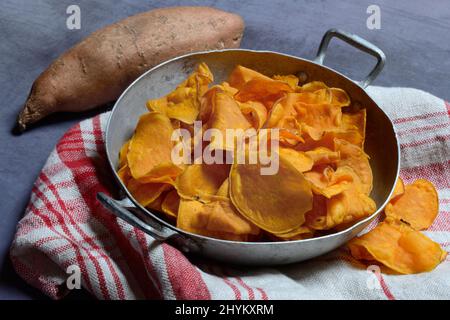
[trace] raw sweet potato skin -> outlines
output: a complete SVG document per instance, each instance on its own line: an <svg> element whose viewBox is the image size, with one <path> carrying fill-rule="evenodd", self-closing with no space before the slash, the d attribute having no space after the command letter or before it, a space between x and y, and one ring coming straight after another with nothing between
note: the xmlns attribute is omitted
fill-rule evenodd
<svg viewBox="0 0 450 320"><path fill-rule="evenodd" d="M132 81L147 70L168 59L190 52L239 47L244 29L244 22L240 16L210 7L170 7L153 10L132 16L95 32L60 56L36 79L26 102L18 118L18 130L23 131L31 124L54 112L79 112L91 109L116 99Z"/></svg>

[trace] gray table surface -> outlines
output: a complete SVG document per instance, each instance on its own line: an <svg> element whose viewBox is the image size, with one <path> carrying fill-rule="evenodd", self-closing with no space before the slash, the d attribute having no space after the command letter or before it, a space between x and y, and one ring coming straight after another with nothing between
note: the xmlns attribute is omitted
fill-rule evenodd
<svg viewBox="0 0 450 320"><path fill-rule="evenodd" d="M374 0L312 1L252 0L203 1L149 0L100 1L52 0L2 0L0 4L0 95L2 99L0 113L0 299L32 299L46 298L36 290L31 288L15 274L9 261L8 250L18 221L23 214L34 181L50 152L59 138L72 124L95 113L73 115L56 115L22 136L15 136L10 133L17 114L26 98L33 81L57 56L94 30L130 15L157 7L177 5L209 5L241 14L246 21L246 31L242 43L244 48L273 50L312 59L323 34L329 28L335 27L355 33L378 45L387 55L387 65L374 84L385 86L407 86L425 90L450 101L450 5L448 0L418 1L405 0L389 1ZM372 58L333 40L326 64L341 71L355 79L362 78L374 64ZM66 26L66 8L73 3L81 7L81 30L68 30ZM372 4L380 5L381 13L381 30L369 30L366 25L367 7ZM72 298L89 298L85 292L71 294Z"/></svg>

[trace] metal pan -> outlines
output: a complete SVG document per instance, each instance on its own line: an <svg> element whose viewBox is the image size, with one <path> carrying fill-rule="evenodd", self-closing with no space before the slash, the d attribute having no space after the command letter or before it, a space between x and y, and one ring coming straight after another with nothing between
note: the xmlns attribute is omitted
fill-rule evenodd
<svg viewBox="0 0 450 320"><path fill-rule="evenodd" d="M281 265L309 259L326 253L344 244L364 229L379 213L389 199L398 176L400 151L394 127L389 118L369 96L364 90L382 70L386 57L380 49L360 37L339 30L331 29L325 34L320 45L317 56L314 61L275 52L239 49L194 53L170 60L148 71L129 86L117 101L111 114L106 131L106 150L111 169L126 197L120 201L112 199L104 194L98 194L99 201L114 214L147 233L158 241L170 242L185 252L190 252L234 264L257 265ZM171 91L193 71L196 65L201 62L206 62L214 75L216 82L224 81L233 68L238 64L254 69L266 75L281 74L300 74L306 81L323 80L327 85L344 89L351 96L353 108L362 107L367 108L367 132L365 149L369 156L374 178L372 196L376 203L378 210L369 217L342 231L333 234L311 239L283 242L242 242L221 240L189 233L179 229L162 220L155 214L140 205L127 190L116 174L119 150L123 143L131 137L139 117L147 111L145 104L147 100L163 96ZM334 36L377 58L377 64L363 81L356 83L347 77L323 64L329 42Z"/></svg>

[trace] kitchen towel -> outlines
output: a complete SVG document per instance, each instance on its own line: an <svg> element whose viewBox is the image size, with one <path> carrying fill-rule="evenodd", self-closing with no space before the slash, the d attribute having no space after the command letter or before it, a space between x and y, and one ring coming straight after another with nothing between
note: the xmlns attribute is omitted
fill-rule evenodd
<svg viewBox="0 0 450 320"><path fill-rule="evenodd" d="M83 288L99 299L281 299L450 299L450 258L445 259L433 272L414 275L396 275L380 274L376 266L368 267L352 259L344 247L325 255L305 262L279 267L236 267L185 255L171 245L157 243L150 237L110 214L96 199L97 192L114 193L115 188L106 157L104 143L104 130L110 113L105 114L83 121L69 130L60 140L48 159L32 189L31 198L11 246L10 255L15 270L27 282L54 299L62 298L71 290L76 290L77 274ZM439 191L440 213L426 234L448 251L450 246L450 104L418 89L369 87L368 92L393 120L401 143L401 176L407 184L420 177L432 181Z"/></svg>

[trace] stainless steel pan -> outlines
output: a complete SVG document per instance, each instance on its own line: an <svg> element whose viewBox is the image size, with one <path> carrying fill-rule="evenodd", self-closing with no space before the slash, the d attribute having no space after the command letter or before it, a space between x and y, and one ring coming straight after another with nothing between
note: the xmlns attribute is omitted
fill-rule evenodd
<svg viewBox="0 0 450 320"><path fill-rule="evenodd" d="M344 244L363 230L385 205L391 194L399 173L399 146L392 122L364 90L382 70L386 57L380 49L360 37L338 30L332 29L325 34L320 45L317 56L314 61L275 52L239 49L194 53L170 60L148 71L129 86L117 101L111 114L106 133L106 150L109 162L119 185L127 196L121 200L115 200L101 193L97 195L100 202L114 214L147 233L158 241L170 242L185 252L191 252L235 264L258 265L281 265L309 259L326 253ZM345 230L332 234L316 238L286 242L241 242L220 240L189 233L172 226L138 203L127 190L116 174L119 150L123 143L130 138L140 115L147 112L145 104L147 100L162 96L170 92L193 71L196 65L201 62L206 62L213 73L216 82L222 82L237 64L249 67L268 75L279 74L299 74L306 81L320 80L330 86L342 88L350 95L353 107L363 107L367 109L367 132L365 148L369 156L374 175L373 190L371 194L377 205L378 210L369 217ZM323 64L329 42L334 36L377 58L377 64L363 81L356 83L347 77Z"/></svg>

